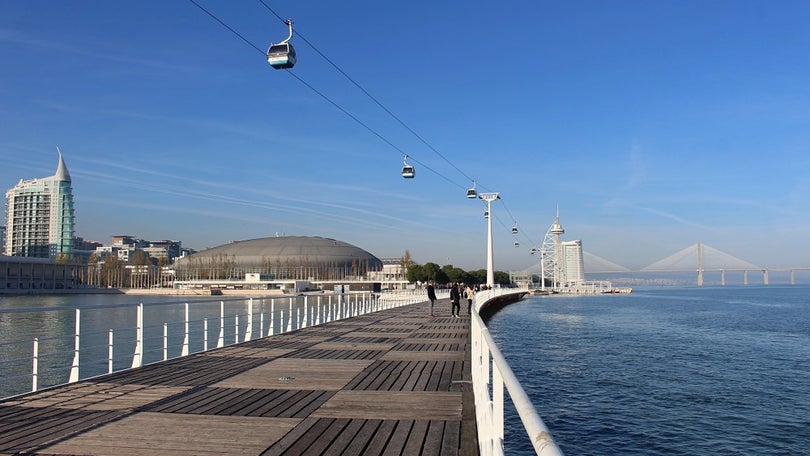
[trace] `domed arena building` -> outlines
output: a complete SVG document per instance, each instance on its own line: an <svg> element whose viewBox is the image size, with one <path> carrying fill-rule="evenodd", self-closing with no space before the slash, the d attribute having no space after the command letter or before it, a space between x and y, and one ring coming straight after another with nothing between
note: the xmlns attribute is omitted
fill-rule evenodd
<svg viewBox="0 0 810 456"><path fill-rule="evenodd" d="M337 287L354 291L378 291L379 285L368 281L369 274L383 269L383 262L372 254L356 246L330 238L297 236L283 236L236 241L199 252L177 261L174 288L221 290L276 290L283 293L317 290L331 290Z"/></svg>

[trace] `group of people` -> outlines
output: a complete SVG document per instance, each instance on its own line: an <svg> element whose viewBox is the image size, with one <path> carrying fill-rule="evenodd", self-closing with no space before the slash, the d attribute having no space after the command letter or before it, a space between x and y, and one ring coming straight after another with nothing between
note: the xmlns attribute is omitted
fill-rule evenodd
<svg viewBox="0 0 810 456"><path fill-rule="evenodd" d="M471 312L473 297L479 290L479 285L467 284L466 289L463 283L450 283L450 295L452 316L455 318L460 318L460 303L462 296L467 300L468 308L467 310L468 316ZM437 299L435 289L435 282L430 280L426 288L429 301L429 317L435 317L434 309L435 303Z"/></svg>

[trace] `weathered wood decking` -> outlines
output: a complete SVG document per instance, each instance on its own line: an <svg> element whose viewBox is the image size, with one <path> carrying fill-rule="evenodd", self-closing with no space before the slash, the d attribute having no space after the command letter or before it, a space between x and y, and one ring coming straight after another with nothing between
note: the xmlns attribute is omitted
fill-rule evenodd
<svg viewBox="0 0 810 456"><path fill-rule="evenodd" d="M84 381L0 402L0 454L85 455L207 454L316 455L465 455L478 453L469 365L469 317L451 318L447 299L438 303L436 318L427 317L425 304L408 306L321 325Z"/></svg>

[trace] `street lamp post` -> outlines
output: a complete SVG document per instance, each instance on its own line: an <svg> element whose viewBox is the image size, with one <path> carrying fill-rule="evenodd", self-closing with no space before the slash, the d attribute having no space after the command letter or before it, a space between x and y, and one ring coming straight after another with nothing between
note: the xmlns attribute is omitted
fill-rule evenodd
<svg viewBox="0 0 810 456"><path fill-rule="evenodd" d="M487 252L487 286L491 288L494 286L494 270L493 247L492 222L492 215L491 202L500 198L498 193L479 193L479 198L487 202L487 219L488 229Z"/></svg>

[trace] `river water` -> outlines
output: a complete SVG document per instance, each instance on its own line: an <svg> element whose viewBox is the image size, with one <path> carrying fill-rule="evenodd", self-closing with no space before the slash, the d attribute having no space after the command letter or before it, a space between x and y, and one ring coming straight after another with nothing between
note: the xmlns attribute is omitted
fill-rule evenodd
<svg viewBox="0 0 810 456"><path fill-rule="evenodd" d="M636 290L630 295L569 296L533 297L503 308L489 320L488 327L561 449L568 455L810 455L810 286L760 286L756 287L672 288ZM515 413L507 409L506 454L534 454Z"/></svg>

